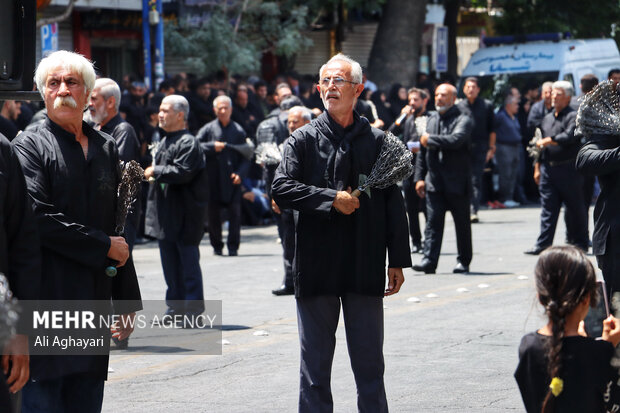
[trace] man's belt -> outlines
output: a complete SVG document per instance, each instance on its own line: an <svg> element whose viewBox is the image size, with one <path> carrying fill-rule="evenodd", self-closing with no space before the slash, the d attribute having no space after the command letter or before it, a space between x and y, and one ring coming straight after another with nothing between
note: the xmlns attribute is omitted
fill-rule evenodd
<svg viewBox="0 0 620 413"><path fill-rule="evenodd" d="M575 163L575 159L566 159L568 160L554 161L547 161L548 165L553 167L556 166L567 165L565 164Z"/></svg>

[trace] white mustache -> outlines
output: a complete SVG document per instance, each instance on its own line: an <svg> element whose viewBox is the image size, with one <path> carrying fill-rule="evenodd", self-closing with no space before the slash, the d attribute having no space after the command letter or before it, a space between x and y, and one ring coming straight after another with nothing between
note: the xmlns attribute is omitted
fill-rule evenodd
<svg viewBox="0 0 620 413"><path fill-rule="evenodd" d="M57 96L54 101L54 109L58 109L62 106L67 106L72 108L76 108L77 104L73 97L69 96Z"/></svg>

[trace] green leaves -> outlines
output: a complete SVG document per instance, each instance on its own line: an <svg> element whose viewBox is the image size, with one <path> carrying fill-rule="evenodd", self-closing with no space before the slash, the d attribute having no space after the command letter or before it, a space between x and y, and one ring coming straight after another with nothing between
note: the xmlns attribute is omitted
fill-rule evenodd
<svg viewBox="0 0 620 413"><path fill-rule="evenodd" d="M308 8L297 1L288 0L282 1L238 1L231 6L212 6L210 15L199 25L191 26L186 22L167 25L165 29L166 52L178 56L186 57L185 63L194 71L200 74L209 74L225 68L232 73L246 74L259 71L262 54L268 52L289 58L305 50L312 45L311 40L305 37L302 32L308 28ZM238 21L238 29L234 31Z"/></svg>

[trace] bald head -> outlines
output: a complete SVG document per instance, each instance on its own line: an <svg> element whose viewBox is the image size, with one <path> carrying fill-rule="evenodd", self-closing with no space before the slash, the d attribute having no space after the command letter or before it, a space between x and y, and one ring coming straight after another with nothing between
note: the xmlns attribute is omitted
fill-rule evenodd
<svg viewBox="0 0 620 413"><path fill-rule="evenodd" d="M435 91L435 106L437 110L440 114L443 114L453 106L456 98L457 91L456 87L447 83L445 83L438 86Z"/></svg>

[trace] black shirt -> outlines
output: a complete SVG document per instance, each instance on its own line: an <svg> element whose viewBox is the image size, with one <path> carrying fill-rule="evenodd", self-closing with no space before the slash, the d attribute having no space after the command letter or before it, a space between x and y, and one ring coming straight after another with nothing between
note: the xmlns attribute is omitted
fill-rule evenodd
<svg viewBox="0 0 620 413"><path fill-rule="evenodd" d="M223 127L219 120L217 119L208 123L198 132L197 137L206 156L208 174L209 178L209 195L211 200L218 201L226 204L233 201L233 196L240 196L240 185L233 185L230 175L234 172L242 178L246 177L250 162L237 151L229 147L226 148L220 152L216 152L214 145L215 141L225 142L229 144L245 144L246 134L242 127L238 124L231 120L227 126Z"/></svg>
<svg viewBox="0 0 620 413"><path fill-rule="evenodd" d="M580 336L571 336L563 339L562 352L562 368L559 376L564 382L563 392L555 399L555 411L564 413L568 412L591 413L605 411L604 394L610 381L617 376L610 363L614 350L613 346L608 342ZM519 364L515 373L515 378L519 386L525 407L528 413L540 413L544 399L549 389L550 379L547 372L547 362L545 344L549 338L533 331L523 337L519 349Z"/></svg>
<svg viewBox="0 0 620 413"><path fill-rule="evenodd" d="M155 182L149 185L149 189L145 225L145 234L161 240L180 241L187 245L198 245L204 233L203 226L207 193L206 176L204 172L205 164L204 156L197 139L185 130L170 132L159 144L155 152L155 159L153 167Z"/></svg>
<svg viewBox="0 0 620 413"><path fill-rule="evenodd" d="M113 137L116 141L120 160L127 162L131 160L135 160L138 161L140 156L140 143L132 126L121 118L120 114L117 113L113 118L101 127L101 131L106 133Z"/></svg>
<svg viewBox="0 0 620 413"><path fill-rule="evenodd" d="M6 137L11 141L16 137L19 131L18 131L17 127L14 122L0 115L0 133Z"/></svg>
<svg viewBox="0 0 620 413"><path fill-rule="evenodd" d="M556 116L555 111L547 114L543 119L541 126L542 137L551 137L557 145L549 145L544 148L541 158L543 162L565 163L575 159L580 148L581 144L580 137L575 136L575 122L577 112L568 105Z"/></svg>
<svg viewBox="0 0 620 413"><path fill-rule="evenodd" d="M464 113L469 113L473 119L473 129L471 135L471 141L473 145L488 146L490 133L494 131L494 109L490 101L477 97L472 104L466 99L459 102L458 105L461 109L464 109Z"/></svg>

